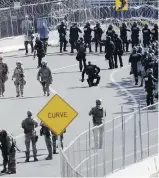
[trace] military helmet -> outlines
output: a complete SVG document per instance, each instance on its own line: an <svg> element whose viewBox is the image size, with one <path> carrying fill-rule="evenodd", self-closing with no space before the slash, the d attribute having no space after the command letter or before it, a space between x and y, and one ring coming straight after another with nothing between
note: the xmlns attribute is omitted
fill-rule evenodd
<svg viewBox="0 0 159 178"><path fill-rule="evenodd" d="M3 58L4 57L0 56L0 60L3 60Z"/></svg>
<svg viewBox="0 0 159 178"><path fill-rule="evenodd" d="M0 136L4 138L5 136L6 138L7 134L6 130L0 130Z"/></svg>
<svg viewBox="0 0 159 178"><path fill-rule="evenodd" d="M102 103L101 99L97 99L96 102L97 105L101 105Z"/></svg>
<svg viewBox="0 0 159 178"><path fill-rule="evenodd" d="M42 64L43 65L47 65L47 62L46 61L42 61L41 65Z"/></svg>
<svg viewBox="0 0 159 178"><path fill-rule="evenodd" d="M27 116L32 116L32 112L31 111L27 111Z"/></svg>
<svg viewBox="0 0 159 178"><path fill-rule="evenodd" d="M151 68L149 69L148 70L148 74L152 74L153 73L153 69Z"/></svg>
<svg viewBox="0 0 159 178"><path fill-rule="evenodd" d="M22 65L22 62L21 61L17 61L16 64L18 65Z"/></svg>
<svg viewBox="0 0 159 178"><path fill-rule="evenodd" d="M86 25L89 26L90 26L90 22L87 22Z"/></svg>
<svg viewBox="0 0 159 178"><path fill-rule="evenodd" d="M88 65L91 65L91 63L92 62L88 61Z"/></svg>

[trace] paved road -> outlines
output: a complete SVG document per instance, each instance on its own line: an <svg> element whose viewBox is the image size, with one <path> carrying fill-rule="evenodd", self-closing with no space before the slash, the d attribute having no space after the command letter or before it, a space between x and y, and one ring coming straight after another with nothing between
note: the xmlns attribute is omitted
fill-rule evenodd
<svg viewBox="0 0 159 178"><path fill-rule="evenodd" d="M88 115L89 109L94 106L96 98L101 98L104 106L107 111L107 119L109 120L121 114L121 104L124 108L124 112L130 112L132 107L136 107L136 97L139 101L138 95L134 96L134 92L129 91L125 92L115 85L112 85L112 81L124 86L124 84L129 85L130 78L126 78L129 76L129 66L122 69L108 70L108 62L105 62L103 55L88 55L87 60L90 60L101 68L101 81L98 87L89 88L86 82L82 83L78 80L81 79L81 74L79 71L77 62L74 55L67 54L65 55L60 55L57 53L51 54L53 48L49 49L49 54L46 58L53 73L53 83L51 86L51 91L55 91L71 105L79 114L78 116L67 129L65 136L64 144L65 146L80 133L88 129L88 124L92 119ZM49 97L44 97L41 86L36 79L37 71L37 61L32 58L31 56L25 57L22 52L17 53L11 53L12 57L6 57L5 60L9 66L10 72L8 81L6 84L6 90L5 97L0 100L1 116L0 118L1 128L6 129L15 136L17 136L17 146L23 151L25 150L23 132L21 128L21 122L26 116L26 111L30 108L33 112L35 118L40 109L46 104L53 95ZM43 137L41 136L37 145L39 162L24 163L25 159L25 152L17 153L17 174L12 176L38 177L55 176L60 176L59 155L55 155L53 161L46 161L43 159L47 156L47 152ZM27 83L25 87L24 98L15 99L15 87L11 79L15 65L17 60L21 60L23 62L23 66L25 70L26 79ZM124 66L128 66L128 56L123 56ZM134 87L133 91L139 91L144 92L140 89ZM142 101L142 106L145 106L145 100ZM142 93L143 97L144 93Z"/></svg>

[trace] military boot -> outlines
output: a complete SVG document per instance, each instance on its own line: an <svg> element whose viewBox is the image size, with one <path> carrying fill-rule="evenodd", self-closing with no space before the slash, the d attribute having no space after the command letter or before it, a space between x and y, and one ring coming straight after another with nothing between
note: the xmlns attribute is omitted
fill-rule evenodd
<svg viewBox="0 0 159 178"><path fill-rule="evenodd" d="M16 97L20 97L20 93L18 91Z"/></svg>
<svg viewBox="0 0 159 178"><path fill-rule="evenodd" d="M44 159L48 160L52 160L53 159L52 155L47 155L49 156Z"/></svg>
<svg viewBox="0 0 159 178"><path fill-rule="evenodd" d="M7 168L5 166L4 169L0 172L2 173L6 173L7 172Z"/></svg>
<svg viewBox="0 0 159 178"><path fill-rule="evenodd" d="M37 157L34 157L34 160L35 162L38 161Z"/></svg>
<svg viewBox="0 0 159 178"><path fill-rule="evenodd" d="M25 162L29 162L30 154L26 152L25 151L26 157L26 158Z"/></svg>

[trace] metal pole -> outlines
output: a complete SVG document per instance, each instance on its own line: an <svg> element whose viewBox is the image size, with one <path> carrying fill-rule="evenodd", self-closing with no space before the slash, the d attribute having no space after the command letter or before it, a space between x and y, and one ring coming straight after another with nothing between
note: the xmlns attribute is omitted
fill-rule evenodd
<svg viewBox="0 0 159 178"><path fill-rule="evenodd" d="M134 161L136 164L136 113L134 113Z"/></svg>
<svg viewBox="0 0 159 178"><path fill-rule="evenodd" d="M14 36L13 28L13 24L12 19L11 8L10 10L10 14L11 26L12 36Z"/></svg>
<svg viewBox="0 0 159 178"><path fill-rule="evenodd" d="M141 113L140 106L141 108L140 102L139 100L139 129L140 141L141 155L141 161L143 158L143 153L142 140L142 135L141 132L142 134L141 129Z"/></svg>
<svg viewBox="0 0 159 178"><path fill-rule="evenodd" d="M147 134L148 138L148 158L149 156L149 145L150 147L149 138L150 138L149 135L149 121L148 108L147 109L147 126L148 136Z"/></svg>
<svg viewBox="0 0 159 178"><path fill-rule="evenodd" d="M81 158L80 145L80 137L78 140L78 153L79 159L79 163L81 163ZM80 167L80 172L81 170L81 165Z"/></svg>
<svg viewBox="0 0 159 178"><path fill-rule="evenodd" d="M58 138L58 145L60 156L61 159L61 150L62 152L61 147L61 140L59 135ZM62 169L60 169L60 172L62 176ZM61 160L60 158L60 165L62 165Z"/></svg>
<svg viewBox="0 0 159 178"><path fill-rule="evenodd" d="M91 141L90 128L90 121L89 124L89 172L88 170L89 174L89 177L91 177Z"/></svg>
<svg viewBox="0 0 159 178"><path fill-rule="evenodd" d="M121 106L121 110L122 122L122 150L123 160L123 164L122 162L123 165L123 169L125 166L125 125L123 113L123 106Z"/></svg>
<svg viewBox="0 0 159 178"><path fill-rule="evenodd" d="M87 140L88 142L87 134L86 132L86 158L88 158L88 143ZM88 159L87 162L87 177L89 177L88 170Z"/></svg>
<svg viewBox="0 0 159 178"><path fill-rule="evenodd" d="M107 175L106 174L106 156L105 149L106 151L105 146L105 142L106 144L105 140L106 126L105 122L106 124L106 110L104 110L104 121L103 126L104 132L103 133L104 137L103 135L101 139L101 134L100 137L100 142L101 140L102 139L103 139L103 176ZM101 127L100 129L102 129ZM100 133L101 133L101 132L100 131Z"/></svg>
<svg viewBox="0 0 159 178"><path fill-rule="evenodd" d="M112 124L113 127L112 132L112 174L114 170L114 119L113 117Z"/></svg>

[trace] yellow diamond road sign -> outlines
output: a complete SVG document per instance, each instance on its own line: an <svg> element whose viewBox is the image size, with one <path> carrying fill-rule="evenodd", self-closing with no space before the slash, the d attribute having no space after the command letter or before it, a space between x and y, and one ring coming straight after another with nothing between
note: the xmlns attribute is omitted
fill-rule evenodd
<svg viewBox="0 0 159 178"><path fill-rule="evenodd" d="M78 114L71 106L58 95L57 94L52 97L52 98L44 107L38 114L37 117L49 128L57 135L61 135L64 131L67 126L73 121Z"/></svg>

